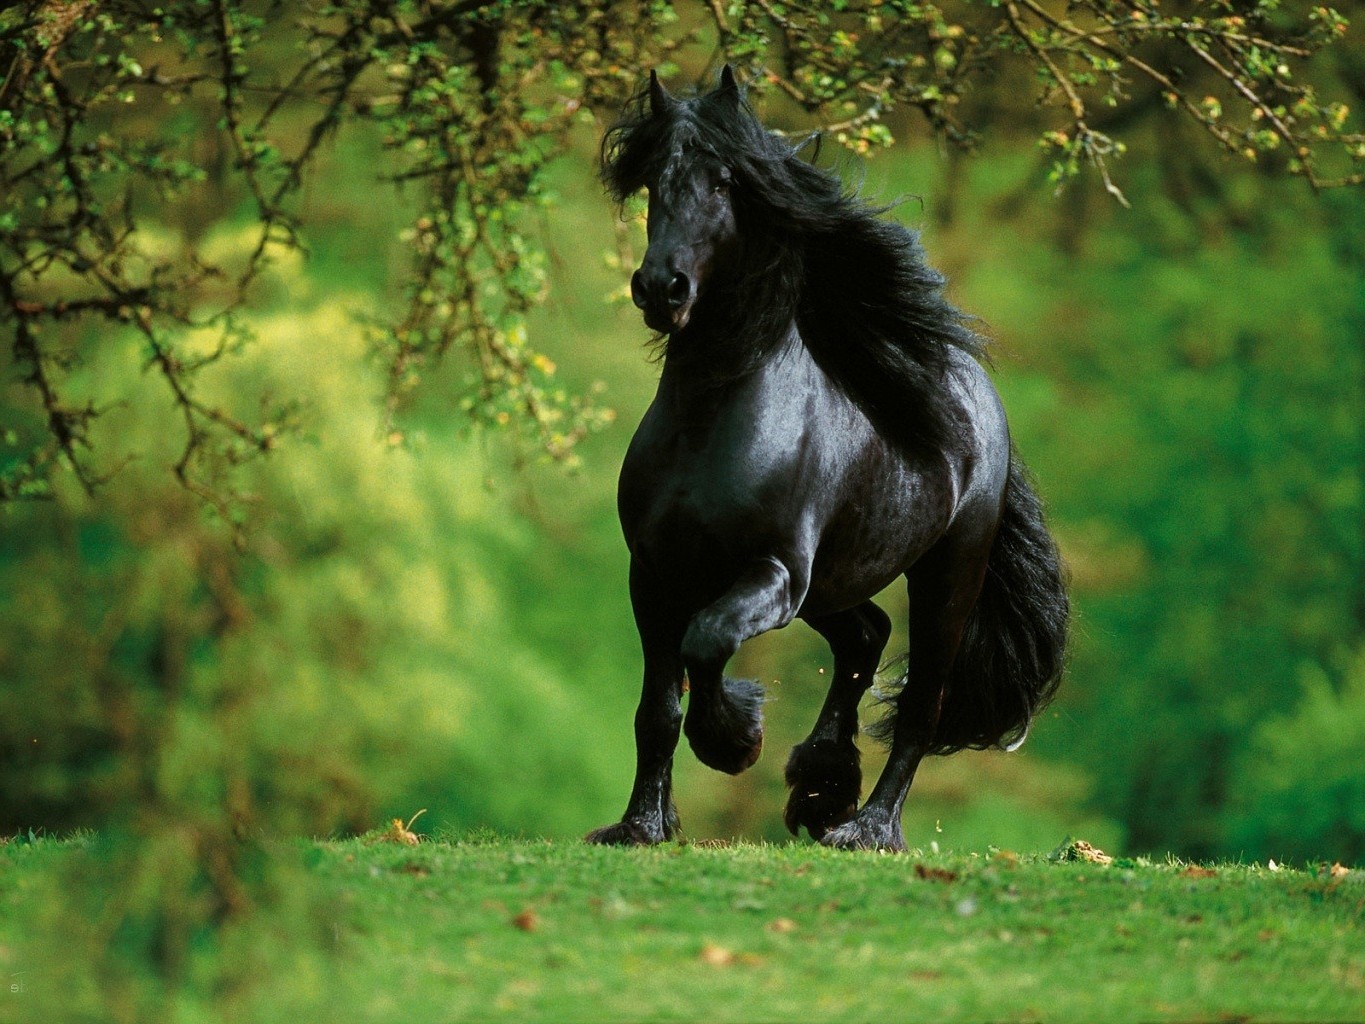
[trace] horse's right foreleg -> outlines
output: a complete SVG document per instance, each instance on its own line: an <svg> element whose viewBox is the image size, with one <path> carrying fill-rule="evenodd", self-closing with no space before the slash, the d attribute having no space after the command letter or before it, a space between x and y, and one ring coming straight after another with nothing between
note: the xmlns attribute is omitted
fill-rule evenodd
<svg viewBox="0 0 1365 1024"><path fill-rule="evenodd" d="M756 681L736 679L723 675L726 663L745 639L788 624L799 609L807 588L809 560L792 558L789 563L769 556L748 564L726 593L692 617L683 639L682 655L692 690L684 729L694 753L704 765L734 775L750 767L760 755L763 739L762 712L763 689Z"/></svg>
<svg viewBox="0 0 1365 1024"><path fill-rule="evenodd" d="M861 786L859 752L854 740L858 732L857 705L873 681L880 659L891 633L891 622L887 614L870 601L845 611L806 620L829 644L834 656L834 674L828 694L809 737L794 747L784 772L791 791L784 815L785 824L795 836L803 826L817 840L856 812Z"/></svg>
<svg viewBox="0 0 1365 1024"><path fill-rule="evenodd" d="M632 567L631 594L644 655L644 675L641 697L634 720L637 761L635 779L627 808L620 822L591 831L585 838L587 842L612 845L648 845L671 839L679 825L672 798L671 770L682 721L681 697L685 672L680 652L683 629L674 624Z"/></svg>

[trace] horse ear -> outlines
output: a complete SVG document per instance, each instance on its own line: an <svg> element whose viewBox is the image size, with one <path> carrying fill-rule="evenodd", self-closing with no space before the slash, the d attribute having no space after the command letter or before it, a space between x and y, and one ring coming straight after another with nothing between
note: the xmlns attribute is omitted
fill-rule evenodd
<svg viewBox="0 0 1365 1024"><path fill-rule="evenodd" d="M719 84L715 94L736 101L742 100L742 92L732 66L726 62L720 73Z"/></svg>
<svg viewBox="0 0 1365 1024"><path fill-rule="evenodd" d="M655 70L651 69L650 76L649 95L651 112L656 115L662 114L673 106L676 102L661 83Z"/></svg>
<svg viewBox="0 0 1365 1024"><path fill-rule="evenodd" d="M789 157L796 158L805 150L813 145L813 150L809 162L813 164L818 162L822 148L823 138L823 133L817 130L810 133L792 147L789 152Z"/></svg>

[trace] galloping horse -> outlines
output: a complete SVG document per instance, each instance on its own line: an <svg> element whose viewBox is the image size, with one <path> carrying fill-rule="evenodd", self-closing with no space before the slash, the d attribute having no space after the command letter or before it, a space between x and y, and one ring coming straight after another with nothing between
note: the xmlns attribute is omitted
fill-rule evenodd
<svg viewBox="0 0 1365 1024"><path fill-rule="evenodd" d="M679 825L671 794L671 767L681 727L702 763L730 774L756 761L762 747L761 686L724 676L725 665L744 640L801 618L825 638L834 653L834 677L816 724L786 764L786 825L837 848L902 850L901 808L918 765L926 755L1021 743L1032 719L1053 695L1062 672L1069 610L1058 553L1011 442L999 397L979 362L984 344L942 293L943 277L926 265L916 234L886 220L758 122L727 65L714 91L687 99L671 96L654 75L603 141L603 181L616 202L648 188L648 249L631 282L632 298L664 347L659 388L628 449L619 483L618 508L631 556L630 591L644 656L643 692L635 718L637 773L624 818L585 837L596 844L653 844L672 838ZM877 731L890 745L888 764L861 808L857 712L890 636L890 618L869 599L902 574L909 589L910 649Z"/></svg>

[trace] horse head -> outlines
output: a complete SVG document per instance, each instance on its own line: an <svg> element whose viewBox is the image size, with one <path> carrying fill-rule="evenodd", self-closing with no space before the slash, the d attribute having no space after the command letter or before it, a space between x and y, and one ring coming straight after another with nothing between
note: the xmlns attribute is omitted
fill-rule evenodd
<svg viewBox="0 0 1365 1024"><path fill-rule="evenodd" d="M647 98L652 132L661 150L643 177L648 192L647 251L630 284L632 298L650 328L668 335L684 329L709 280L734 258L740 240L732 191L735 184L732 169L698 129L700 114L727 104L739 109L743 100L732 70L726 64L716 90L689 100L671 96L652 72Z"/></svg>

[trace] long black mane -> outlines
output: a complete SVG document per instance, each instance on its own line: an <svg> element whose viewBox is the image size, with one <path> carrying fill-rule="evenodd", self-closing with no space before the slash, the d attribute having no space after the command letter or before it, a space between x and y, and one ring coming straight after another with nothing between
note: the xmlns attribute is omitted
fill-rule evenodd
<svg viewBox="0 0 1365 1024"><path fill-rule="evenodd" d="M764 128L736 88L723 88L652 110L647 87L638 94L603 140L601 178L618 204L667 173L679 173L679 164L709 156L729 168L733 181L731 193L743 246L743 273L726 282L712 282L692 324L667 341L669 358L702 335L731 345L726 364L741 371L756 364L783 340L793 319L812 357L891 441L907 451L945 451L953 448L957 413L944 382L955 349L980 359L985 343L969 326L969 318L943 296L944 276L928 266L916 233L883 217L887 208L869 205L844 187L839 177L800 158L801 148Z"/></svg>

